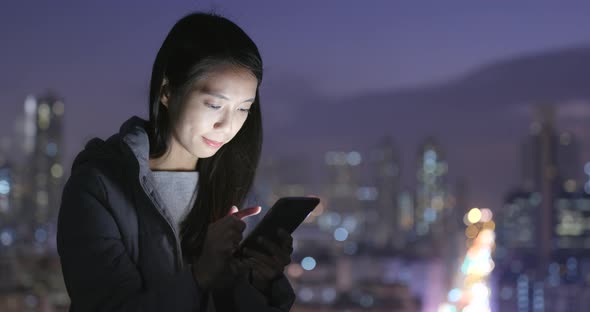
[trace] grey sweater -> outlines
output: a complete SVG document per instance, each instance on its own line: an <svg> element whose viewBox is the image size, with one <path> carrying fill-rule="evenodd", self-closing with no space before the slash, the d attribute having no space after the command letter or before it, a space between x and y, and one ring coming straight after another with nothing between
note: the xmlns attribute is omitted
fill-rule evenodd
<svg viewBox="0 0 590 312"><path fill-rule="evenodd" d="M164 202L164 207L170 216L177 233L179 233L179 226L193 206L196 197L196 193L199 174L197 171L152 171L151 173L155 182L157 191Z"/></svg>

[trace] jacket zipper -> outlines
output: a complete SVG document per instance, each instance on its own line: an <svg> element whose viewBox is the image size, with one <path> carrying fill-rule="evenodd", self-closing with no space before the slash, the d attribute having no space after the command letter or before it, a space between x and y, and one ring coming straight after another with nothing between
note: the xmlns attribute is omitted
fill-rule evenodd
<svg viewBox="0 0 590 312"><path fill-rule="evenodd" d="M155 207L158 212L162 218L166 221L170 229L174 235L174 239L176 247L177 266L182 270L184 266L183 260L183 256L180 242L178 238L178 234L173 226L169 220L161 211L159 207ZM142 188L146 194L151 200L154 205L155 206L160 204L159 200L155 196L153 190L148 193L145 188L143 184L147 182L147 178L143 175L143 183L141 183Z"/></svg>
<svg viewBox="0 0 590 312"><path fill-rule="evenodd" d="M169 220L161 211L158 207L154 207L158 212L161 217L166 221L173 234L176 247L176 254L177 260L176 262L178 267L181 271L184 267L184 261L180 242L178 236L174 227ZM139 180L139 184L146 195L150 200L154 206L159 205L159 201L154 197L153 192L155 191L147 192L145 188L145 184L147 183L147 179L145 175L143 175L141 180ZM135 157L135 154L131 148L127 140L123 139L127 144L123 144L126 148L129 153ZM151 184L150 187L153 191L153 186ZM136 163L138 166L140 165Z"/></svg>

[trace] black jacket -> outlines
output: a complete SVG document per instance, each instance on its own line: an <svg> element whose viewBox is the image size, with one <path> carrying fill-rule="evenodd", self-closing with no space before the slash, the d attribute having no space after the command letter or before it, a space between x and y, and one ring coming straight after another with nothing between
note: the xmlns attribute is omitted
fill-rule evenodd
<svg viewBox="0 0 590 312"><path fill-rule="evenodd" d="M208 311L206 307L209 295L201 290L193 279L190 268L184 264L178 237L154 188L154 184L146 170L149 170L149 147L144 120L134 116L125 122L118 133L104 141L98 138L91 139L74 160L70 176L64 188L58 221L57 243L66 287L71 299L71 311ZM265 297L244 279L237 282L227 300L235 302L235 311L289 311L295 297L289 281L283 276L273 283L270 299Z"/></svg>

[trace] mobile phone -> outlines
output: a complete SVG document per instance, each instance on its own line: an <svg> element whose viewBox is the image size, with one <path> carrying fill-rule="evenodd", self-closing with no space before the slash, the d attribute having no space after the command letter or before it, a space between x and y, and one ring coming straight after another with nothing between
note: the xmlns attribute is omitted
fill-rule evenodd
<svg viewBox="0 0 590 312"><path fill-rule="evenodd" d="M275 203L250 233L241 243L236 253L240 256L245 247L262 252L267 253L266 249L257 242L257 238L261 236L277 243L280 243L277 232L281 227L291 235L296 229L315 208L319 204L320 199L316 197L283 197L276 201Z"/></svg>

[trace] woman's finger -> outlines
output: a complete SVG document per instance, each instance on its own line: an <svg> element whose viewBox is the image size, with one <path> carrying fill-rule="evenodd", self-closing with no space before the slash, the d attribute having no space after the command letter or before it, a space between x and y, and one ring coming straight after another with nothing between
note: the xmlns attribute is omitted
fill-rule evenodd
<svg viewBox="0 0 590 312"><path fill-rule="evenodd" d="M241 220L245 218L251 216L256 215L261 212L261 207L259 206L254 206L256 207L251 207L243 209L238 211L235 211L231 214L237 217ZM232 208L235 207L234 205Z"/></svg>
<svg viewBox="0 0 590 312"><path fill-rule="evenodd" d="M230 263L232 270L233 273L237 275L238 274L246 273L251 268L251 264L245 261L243 261L239 259L232 259Z"/></svg>
<svg viewBox="0 0 590 312"><path fill-rule="evenodd" d="M291 253L282 248L278 245L271 241L262 237L260 237L260 242L263 246L264 248L268 250L270 254L271 254L282 263L285 265L289 264L291 262L290 255Z"/></svg>
<svg viewBox="0 0 590 312"><path fill-rule="evenodd" d="M246 249L245 248L244 254L248 257L256 260L259 262L263 263L268 266L274 268L278 270L282 270L283 266L282 265L278 260L273 257L267 255L254 250Z"/></svg>
<svg viewBox="0 0 590 312"><path fill-rule="evenodd" d="M262 237L258 237L258 242L264 246L271 254L277 254L282 252L282 248L277 244L261 236Z"/></svg>
<svg viewBox="0 0 590 312"><path fill-rule="evenodd" d="M270 280L274 278L279 275L282 271L283 270L277 270L272 267L271 267L266 264L259 261L258 259L253 258L250 260L254 263L253 272L254 274L258 274L259 277L263 279Z"/></svg>

